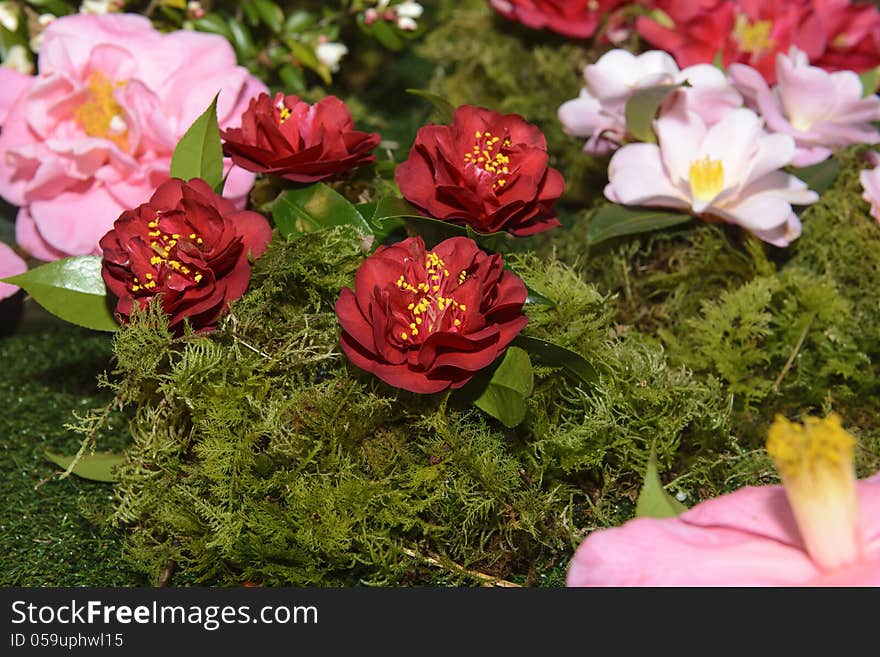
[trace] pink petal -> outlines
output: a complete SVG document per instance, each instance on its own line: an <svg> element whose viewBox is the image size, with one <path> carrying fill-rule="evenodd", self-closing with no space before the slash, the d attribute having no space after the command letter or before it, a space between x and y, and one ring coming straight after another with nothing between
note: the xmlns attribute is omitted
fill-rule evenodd
<svg viewBox="0 0 880 657"><path fill-rule="evenodd" d="M33 201L30 205L29 210L40 236L52 247L68 255L85 255L99 253L98 242L112 227L113 223L126 208L117 203L102 185L96 183L86 189L61 193L50 200Z"/></svg>
<svg viewBox="0 0 880 657"><path fill-rule="evenodd" d="M601 106L598 100L588 94L586 90L582 90L580 97L565 102L558 108L558 116L566 134L581 137L588 137L594 134L600 121Z"/></svg>
<svg viewBox="0 0 880 657"><path fill-rule="evenodd" d="M674 186L667 176L660 155L660 150L656 144L634 143L623 147L616 152L609 163L609 181L605 194L612 201L628 205L664 206L684 209L690 207L687 199L678 188Z"/></svg>
<svg viewBox="0 0 880 657"><path fill-rule="evenodd" d="M66 257L68 254L54 248L46 242L39 233L33 219L28 212L26 207L22 207L19 211L15 226L15 238L20 247L35 258L46 261L52 261Z"/></svg>
<svg viewBox="0 0 880 657"><path fill-rule="evenodd" d="M15 253L7 244L0 242L0 279L15 276L24 272L28 269L24 260ZM0 300L10 297L18 291L19 287L11 284L0 282Z"/></svg>
<svg viewBox="0 0 880 657"><path fill-rule="evenodd" d="M684 111L683 104L677 104L668 112L662 113L654 123L655 131L657 135L663 160L669 177L673 184L685 183L689 184L689 173L691 165L698 157L700 146L706 133L706 127L698 115Z"/></svg>
<svg viewBox="0 0 880 657"><path fill-rule="evenodd" d="M876 168L863 170L860 174L860 180L863 190L862 198L870 204L870 214L880 223L880 167L874 167Z"/></svg>
<svg viewBox="0 0 880 657"><path fill-rule="evenodd" d="M0 66L0 88L3 92L0 96L0 128L5 122L6 118L13 106L29 89L35 78L31 76L23 74L9 67L4 66Z"/></svg>

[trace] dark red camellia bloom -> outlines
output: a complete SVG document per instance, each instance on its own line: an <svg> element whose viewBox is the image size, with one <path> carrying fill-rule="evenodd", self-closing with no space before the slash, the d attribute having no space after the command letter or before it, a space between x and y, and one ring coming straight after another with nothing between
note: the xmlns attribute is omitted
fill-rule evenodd
<svg viewBox="0 0 880 657"><path fill-rule="evenodd" d="M380 142L380 134L355 130L351 114L345 103L335 96L328 96L312 105L294 96L285 96L279 92L273 100L265 93L251 100L249 107L242 117L242 127L223 131L224 152L237 165L249 171L278 175L297 183L310 183L338 178L352 169L372 162L376 158L370 153Z"/></svg>
<svg viewBox="0 0 880 657"><path fill-rule="evenodd" d="M230 302L242 296L248 286L251 269L250 256L258 257L265 251L271 236L271 229L266 218L254 212L237 210L232 202L216 194L206 182L197 178L187 182L173 178L160 185L149 201L132 210L125 211L115 222L113 228L99 241L103 252L102 276L108 288L117 297L116 316L123 323L127 321L135 306L146 307L151 299L159 295L173 332L181 333L185 317L198 330L212 329Z"/></svg>
<svg viewBox="0 0 880 657"><path fill-rule="evenodd" d="M354 364L392 385L415 393L431 393L462 387L480 370L493 363L528 322L522 308L528 294L524 283L510 271L504 270L502 257L482 252L473 240L463 237L449 238L428 252L421 237L413 237L389 247L381 247L363 262L356 275L354 291L344 287L335 307L342 328L341 343L343 350Z"/></svg>
<svg viewBox="0 0 880 657"><path fill-rule="evenodd" d="M456 110L452 125L429 125L421 128L407 160L396 168L395 179L403 196L427 216L471 227L478 232L489 233L504 230L519 236L531 235L560 225L553 207L564 190L564 179L558 170L549 167L545 138L541 131L518 115L503 115L487 109L465 105Z"/></svg>
<svg viewBox="0 0 880 657"><path fill-rule="evenodd" d="M491 0L490 5L500 14L535 29L546 28L568 36L586 38L593 35L604 15L627 0Z"/></svg>

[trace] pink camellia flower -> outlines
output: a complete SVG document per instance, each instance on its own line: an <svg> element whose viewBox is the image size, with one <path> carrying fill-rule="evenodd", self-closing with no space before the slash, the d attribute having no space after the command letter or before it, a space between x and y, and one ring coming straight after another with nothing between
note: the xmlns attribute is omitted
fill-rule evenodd
<svg viewBox="0 0 880 657"><path fill-rule="evenodd" d="M0 242L0 279L16 276L27 271L27 266L24 260L15 253L7 244ZM10 297L16 293L20 288L11 284L0 282L0 300Z"/></svg>
<svg viewBox="0 0 880 657"><path fill-rule="evenodd" d="M870 214L880 223L880 153L873 151L869 151L867 155L869 161L874 168L863 170L860 174L860 182L863 188L862 198L870 204Z"/></svg>
<svg viewBox="0 0 880 657"><path fill-rule="evenodd" d="M696 65L681 71L671 56L664 52L655 50L637 56L623 49L616 49L605 54L594 64L586 66L584 70L585 85L578 98L567 101L559 108L558 115L566 134L588 138L583 151L595 155L606 155L628 139L625 112L627 102L638 89L665 84L688 83L673 94L667 103L684 102L687 109L700 115L707 124L716 123L727 111L742 106L742 98L720 70L708 64Z"/></svg>
<svg viewBox="0 0 880 657"><path fill-rule="evenodd" d="M20 208L15 232L18 243L38 258L50 260L69 255L98 253L98 242L122 211L146 201L156 187L169 177L170 158L177 142L219 91L218 116L221 128L238 121L250 98L266 89L264 85L236 63L235 54L228 42L220 36L186 31L163 34L154 29L148 19L134 14L71 15L54 20L45 31L39 59L39 74L20 85L4 120L0 137L0 196ZM234 168L226 184L226 195L242 204L255 176Z"/></svg>
<svg viewBox="0 0 880 657"><path fill-rule="evenodd" d="M575 554L566 577L568 586L880 586L880 472L867 480L856 481L853 464L855 439L842 428L840 418L833 413L824 420L808 417L802 426L778 417L770 429L767 447L782 476L783 486L748 487L699 504L675 518L631 520L621 527L594 532L582 542Z"/></svg>
<svg viewBox="0 0 880 657"><path fill-rule="evenodd" d="M654 121L654 127L660 144L636 143L626 145L616 152L609 164L609 182L604 193L610 201L627 205L659 206L684 210L710 221L719 220L740 225L771 244L784 247L800 235L801 225L791 206L809 204L819 197L799 179L780 170L791 162L794 152L794 140L789 135L764 133L762 120L749 109L737 109L729 112L717 123L709 128L697 114L685 110L683 105L677 105Z"/></svg>
<svg viewBox="0 0 880 657"><path fill-rule="evenodd" d="M874 144L880 142L880 133L870 122L880 120L880 97L873 95L863 98L863 87L858 75L850 71L827 72L821 68L809 65L806 54L793 46L789 55L779 54L776 62L777 84L771 89L757 70L743 64L733 64L730 68L730 78L745 97L748 105L761 114L770 130L791 135L795 139L796 149L792 163L799 167L815 164L829 157L834 149L858 143Z"/></svg>

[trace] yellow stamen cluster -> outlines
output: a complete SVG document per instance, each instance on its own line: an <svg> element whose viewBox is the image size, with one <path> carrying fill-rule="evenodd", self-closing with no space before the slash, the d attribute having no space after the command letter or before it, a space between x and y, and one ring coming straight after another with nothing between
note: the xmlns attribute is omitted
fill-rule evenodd
<svg viewBox="0 0 880 657"><path fill-rule="evenodd" d="M770 49L774 46L774 42L770 37L773 26L772 22L768 20L759 20L751 22L746 14L739 14L736 18L733 32L734 36L739 44L740 50L746 53L757 55L765 51Z"/></svg>
<svg viewBox="0 0 880 657"><path fill-rule="evenodd" d="M719 194L724 189L724 171L721 160L711 159L707 156L701 159L692 162L689 169L689 180L693 197L701 201L709 201Z"/></svg>
<svg viewBox="0 0 880 657"><path fill-rule="evenodd" d="M476 131L474 136L476 140L471 151L464 154L464 162L475 166L497 177L493 184L493 189L503 188L509 181L504 176L510 173L509 167L510 157L501 151L512 146L509 139L504 139L500 147L498 145L501 140L500 136L493 136L491 132Z"/></svg>
<svg viewBox="0 0 880 657"><path fill-rule="evenodd" d="M438 330L447 310L458 315L452 317L452 325L459 328L462 324L460 313L467 312L467 305L458 303L453 297L443 294L451 276L445 262L435 252L427 252L425 259L426 280L413 284L403 274L396 280L396 286L403 291L416 295L415 299L406 306L410 314L409 331L404 331L399 334L401 340L406 341L419 336L425 328L428 334ZM464 279L465 271L459 277L459 285Z"/></svg>
<svg viewBox="0 0 880 657"><path fill-rule="evenodd" d="M859 558L861 547L858 525L858 509L855 484L854 455L856 440L842 426L840 417L834 412L824 419L806 417L803 424L790 422L778 415L768 432L767 451L774 460L784 483L788 499L806 548L814 562L825 570L831 570L851 564Z"/></svg>
<svg viewBox="0 0 880 657"><path fill-rule="evenodd" d="M178 260L171 257L171 250L177 245L182 235L175 233L166 233L159 228L159 216L146 225L151 230L147 233L151 239L150 246L155 254L150 259L150 264L157 270L153 272L148 272L143 275L145 282L141 281L136 275L130 288L131 292L150 291L157 287L156 279L161 273L163 268L191 278L194 283L199 284L204 277L203 272L193 270ZM188 240L200 246L204 243L203 239L195 233L189 233Z"/></svg>
<svg viewBox="0 0 880 657"><path fill-rule="evenodd" d="M109 139L123 150L128 151L128 128L124 120L124 111L117 101L114 95L114 90L124 87L128 82L111 82L99 71L94 71L90 74L87 86L88 90L88 99L74 110L74 117L76 121L89 136Z"/></svg>

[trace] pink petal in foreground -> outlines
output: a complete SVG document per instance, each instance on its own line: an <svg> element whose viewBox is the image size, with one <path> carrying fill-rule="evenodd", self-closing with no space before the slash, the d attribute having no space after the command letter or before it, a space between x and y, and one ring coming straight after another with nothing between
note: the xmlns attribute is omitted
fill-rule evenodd
<svg viewBox="0 0 880 657"><path fill-rule="evenodd" d="M14 252L7 244L0 242L0 279L15 276L25 272L27 268L25 261ZM0 282L0 300L10 297L18 291L20 287L6 283Z"/></svg>

